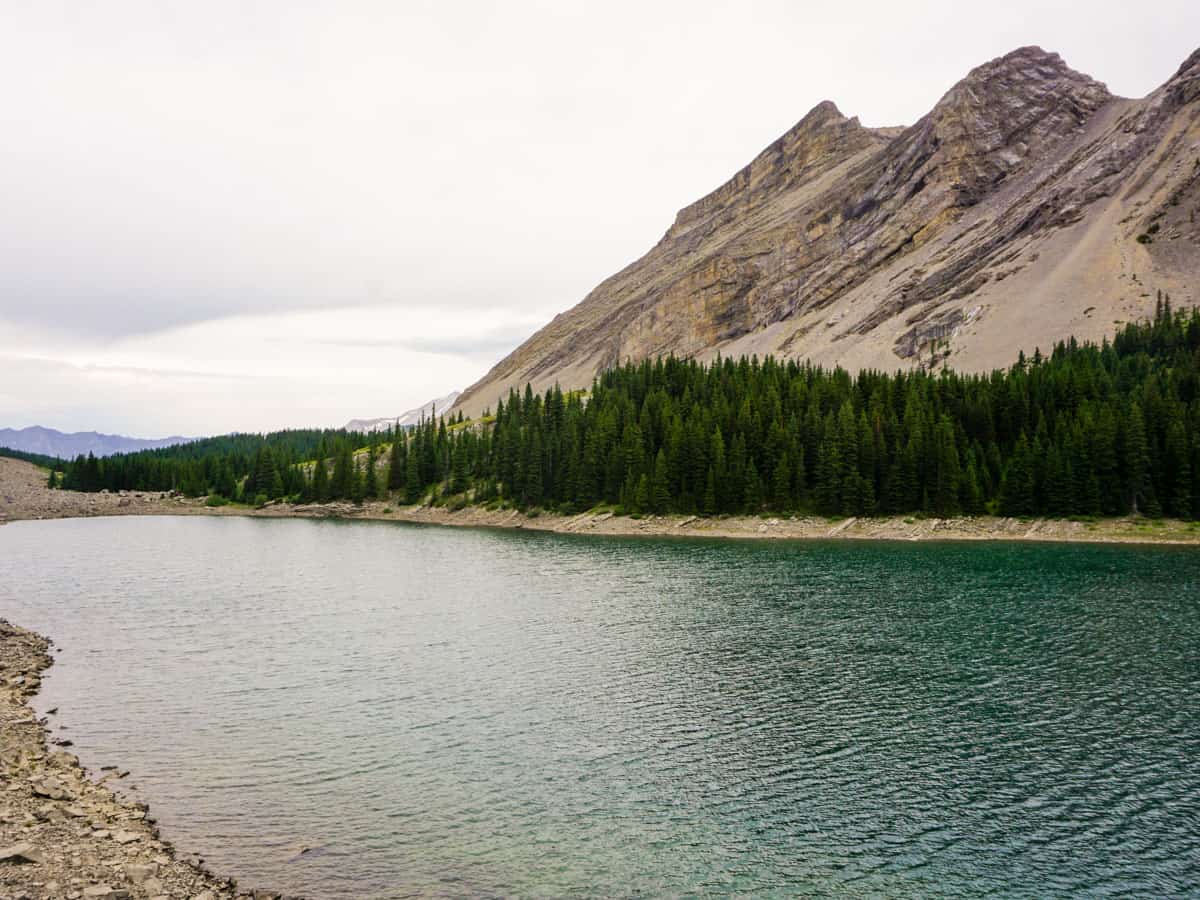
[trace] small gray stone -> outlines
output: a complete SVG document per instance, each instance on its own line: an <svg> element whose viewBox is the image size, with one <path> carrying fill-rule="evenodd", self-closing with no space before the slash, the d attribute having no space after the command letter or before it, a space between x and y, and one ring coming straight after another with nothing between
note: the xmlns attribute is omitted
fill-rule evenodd
<svg viewBox="0 0 1200 900"><path fill-rule="evenodd" d="M136 885L144 885L158 873L158 865L154 863L132 863L124 865L124 872L129 881ZM147 893L158 893L155 891L151 891L147 890Z"/></svg>

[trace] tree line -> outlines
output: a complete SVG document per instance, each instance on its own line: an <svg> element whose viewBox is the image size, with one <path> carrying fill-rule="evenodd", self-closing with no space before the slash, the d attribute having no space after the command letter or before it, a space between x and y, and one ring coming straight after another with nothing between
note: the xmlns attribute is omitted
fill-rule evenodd
<svg viewBox="0 0 1200 900"><path fill-rule="evenodd" d="M686 513L702 515L812 512L831 516L918 513L1078 516L1140 514L1200 519L1200 312L1175 312L1161 300L1152 321L1129 324L1101 344L1067 341L984 376L942 371L859 372L768 358L719 359L709 364L671 357L626 364L600 374L589 392L513 392L478 422L431 417L410 431L369 436L330 432L289 432L311 438L272 442L270 435L248 452L207 455L197 444L95 461L98 477L80 477L93 463L77 460L66 467L65 486L129 487L169 480L186 492L317 501L387 497L406 503L503 504L571 513L605 504L629 513ZM175 460L155 457L173 450L191 454Z"/></svg>
<svg viewBox="0 0 1200 900"><path fill-rule="evenodd" d="M93 492L103 490L177 491L188 496L208 495L249 502L300 495L308 485L300 462L341 452L343 448L362 446L365 436L341 430L296 429L264 434L240 433L198 440L190 443L99 458L89 453L64 464L59 486L67 489Z"/></svg>
<svg viewBox="0 0 1200 900"><path fill-rule="evenodd" d="M587 398L559 391L510 393L486 428L426 423L396 451L407 458L403 476L388 479L411 503L435 494L571 512L607 503L630 513L748 514L810 512L837 516L886 514L1121 515L1200 517L1200 312L1174 312L1161 300L1152 321L1130 324L1099 345L1071 340L986 375L918 371L849 373L793 361L721 358L709 365L673 358L627 364L601 374Z"/></svg>
<svg viewBox="0 0 1200 900"><path fill-rule="evenodd" d="M28 452L0 446L0 457L7 457L32 463L42 468L61 469L65 462L60 458L43 454Z"/></svg>

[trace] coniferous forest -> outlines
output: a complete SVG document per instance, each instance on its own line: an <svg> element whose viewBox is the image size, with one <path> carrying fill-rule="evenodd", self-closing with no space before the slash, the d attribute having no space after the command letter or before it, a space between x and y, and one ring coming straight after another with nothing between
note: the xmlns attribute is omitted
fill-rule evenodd
<svg viewBox="0 0 1200 900"><path fill-rule="evenodd" d="M301 493L305 488L303 470L295 464L314 457L340 451L343 447L360 446L365 439L362 435L336 430L313 430L286 430L269 434L234 434L209 438L163 448L97 458L91 455L78 457L65 465L61 481L62 488L82 491L117 490L177 491L190 496L213 494L229 499L253 498L260 494L268 498L278 498Z"/></svg>
<svg viewBox="0 0 1200 900"><path fill-rule="evenodd" d="M743 514L809 512L833 516L906 513L1095 516L1130 514L1200 519L1200 312L1174 312L1161 302L1153 321L1128 325L1103 345L1065 343L984 376L937 371L851 373L772 359L718 360L709 365L669 357L605 371L587 393L513 393L479 421L432 419L408 432L367 437L336 432L290 432L264 437L237 436L178 447L67 465L66 487L174 489L241 499L287 497L308 501L393 497L399 502L500 503L572 513L606 503L629 513Z"/></svg>

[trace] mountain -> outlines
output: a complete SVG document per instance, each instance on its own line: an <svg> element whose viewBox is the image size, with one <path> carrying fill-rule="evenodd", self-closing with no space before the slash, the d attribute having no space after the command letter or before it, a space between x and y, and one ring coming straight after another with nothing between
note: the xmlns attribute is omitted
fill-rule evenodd
<svg viewBox="0 0 1200 900"><path fill-rule="evenodd" d="M0 446L24 452L66 459L91 453L98 457L141 450L154 449L192 442L197 438L176 436L160 439L143 439L93 432L64 433L55 429L34 426L17 430L9 428L0 429Z"/></svg>
<svg viewBox="0 0 1200 900"><path fill-rule="evenodd" d="M867 128L826 100L723 185L682 210L658 244L523 343L459 398L459 407L473 415L516 386L586 388L596 372L617 362L671 353L704 358L766 352L828 365L891 370L942 361L967 372L1006 366L1018 354L1072 335L1100 340L1119 323L1152 313L1160 290L1177 305L1196 305L1200 288L1200 50L1193 54L1164 85L1140 101L1116 97L1101 83L1068 67L1058 55L1027 46L973 70L909 128Z"/></svg>
<svg viewBox="0 0 1200 900"><path fill-rule="evenodd" d="M453 391L448 394L430 401L419 407L409 410L397 417L388 418L358 419L351 420L343 427L348 431L362 432L385 431L394 425L402 427L412 427L418 424L422 418L431 418L435 410L445 414L452 408L461 393L457 391Z"/></svg>

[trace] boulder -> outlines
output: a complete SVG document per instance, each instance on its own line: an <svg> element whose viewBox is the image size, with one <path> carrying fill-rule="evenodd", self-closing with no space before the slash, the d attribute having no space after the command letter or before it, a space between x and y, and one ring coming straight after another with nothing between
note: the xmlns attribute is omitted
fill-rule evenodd
<svg viewBox="0 0 1200 900"><path fill-rule="evenodd" d="M4 848L0 848L0 863L15 864L40 863L44 860L41 852L28 843L20 843Z"/></svg>
<svg viewBox="0 0 1200 900"><path fill-rule="evenodd" d="M63 783L54 777L48 777L31 782L32 793L36 796L56 800L72 800L76 799Z"/></svg>
<svg viewBox="0 0 1200 900"><path fill-rule="evenodd" d="M106 884L100 884L87 887L83 889L82 895L85 900L129 900L130 896L129 892L121 889L114 889Z"/></svg>

